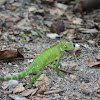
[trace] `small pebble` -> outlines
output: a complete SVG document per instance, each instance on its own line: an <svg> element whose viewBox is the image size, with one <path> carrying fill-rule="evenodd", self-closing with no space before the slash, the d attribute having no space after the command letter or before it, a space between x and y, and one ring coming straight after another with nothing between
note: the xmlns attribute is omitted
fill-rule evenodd
<svg viewBox="0 0 100 100"><path fill-rule="evenodd" d="M8 83L9 90L11 91L17 86L19 82L16 80L10 80Z"/></svg>
<svg viewBox="0 0 100 100"><path fill-rule="evenodd" d="M51 34L47 34L47 38L48 37L52 39L56 39L54 38L59 37L59 35L55 33L56 34L52 33Z"/></svg>

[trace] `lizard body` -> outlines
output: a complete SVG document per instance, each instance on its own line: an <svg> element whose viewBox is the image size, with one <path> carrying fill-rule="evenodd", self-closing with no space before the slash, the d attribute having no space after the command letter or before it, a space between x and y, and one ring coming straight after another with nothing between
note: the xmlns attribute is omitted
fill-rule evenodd
<svg viewBox="0 0 100 100"><path fill-rule="evenodd" d="M33 83L38 76L39 78L40 73L41 75L41 70L42 68L56 60L57 60L56 67L57 74L59 75L59 71L58 66L60 59L63 55L67 53L66 51L70 51L74 50L74 47L72 42L62 41L59 42L47 49L42 52L29 66L30 67L28 67L23 71L15 75L4 77L0 77L0 80L14 80L25 77L26 76L32 73L33 74L37 74L32 78L31 83Z"/></svg>

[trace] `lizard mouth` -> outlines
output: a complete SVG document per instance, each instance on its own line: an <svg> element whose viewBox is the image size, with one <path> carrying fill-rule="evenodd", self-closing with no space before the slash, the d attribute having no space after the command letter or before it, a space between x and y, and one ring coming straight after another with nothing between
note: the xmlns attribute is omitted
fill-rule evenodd
<svg viewBox="0 0 100 100"><path fill-rule="evenodd" d="M71 53L70 54L74 53L74 50L63 50L67 53Z"/></svg>

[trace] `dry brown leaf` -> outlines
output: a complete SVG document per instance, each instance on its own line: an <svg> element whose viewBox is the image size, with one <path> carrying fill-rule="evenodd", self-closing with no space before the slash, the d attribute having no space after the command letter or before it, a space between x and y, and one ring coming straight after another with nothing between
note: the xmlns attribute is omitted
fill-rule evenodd
<svg viewBox="0 0 100 100"><path fill-rule="evenodd" d="M16 6L11 6L13 7L9 7L8 10L15 10L16 8Z"/></svg>
<svg viewBox="0 0 100 100"><path fill-rule="evenodd" d="M89 58L88 63L88 65L89 67L100 66L100 61L96 62L92 62Z"/></svg>
<svg viewBox="0 0 100 100"><path fill-rule="evenodd" d="M18 86L15 86L17 87L13 89L13 93L15 94L16 93L21 92L25 90L25 88L24 88L22 83L18 84Z"/></svg>
<svg viewBox="0 0 100 100"><path fill-rule="evenodd" d="M66 4L58 3L56 1L55 5L56 7L61 9L65 11L68 7Z"/></svg>
<svg viewBox="0 0 100 100"><path fill-rule="evenodd" d="M27 96L31 94L33 95L37 92L38 88L34 89L30 89L26 90L23 92L22 93L23 96Z"/></svg>
<svg viewBox="0 0 100 100"><path fill-rule="evenodd" d="M41 89L37 92L40 94L44 94L43 93L48 91L47 87L42 87L44 88L39 88Z"/></svg>
<svg viewBox="0 0 100 100"><path fill-rule="evenodd" d="M14 26L14 22L9 21L5 23L3 24L5 24L5 28L10 28Z"/></svg>
<svg viewBox="0 0 100 100"><path fill-rule="evenodd" d="M82 52L81 50L76 50L75 53L76 56L80 56Z"/></svg>
<svg viewBox="0 0 100 100"><path fill-rule="evenodd" d="M15 2L11 5L13 6L20 7L22 6L22 3L20 2Z"/></svg>
<svg viewBox="0 0 100 100"><path fill-rule="evenodd" d="M64 15L64 12L58 8L54 8L56 9L49 9L51 15L58 16Z"/></svg>
<svg viewBox="0 0 100 100"><path fill-rule="evenodd" d="M38 88L37 88L32 91L32 95L33 95L37 92Z"/></svg>
<svg viewBox="0 0 100 100"><path fill-rule="evenodd" d="M80 18L75 18L75 20L73 20L73 23L76 24L80 24L81 26L82 22L82 19Z"/></svg>
<svg viewBox="0 0 100 100"><path fill-rule="evenodd" d="M36 87L45 87L49 85L50 83L49 79L45 74L41 74L41 75L37 80L35 83Z"/></svg>
<svg viewBox="0 0 100 100"><path fill-rule="evenodd" d="M88 85L83 81L80 86L82 90L83 89L88 89Z"/></svg>
<svg viewBox="0 0 100 100"><path fill-rule="evenodd" d="M12 47L13 48L8 48L4 50L1 50L0 53L0 59L6 59L20 57L24 57L22 53L23 49L22 51L22 48L18 48Z"/></svg>
<svg viewBox="0 0 100 100"><path fill-rule="evenodd" d="M30 100L26 98L21 96L21 95L9 94L9 97L13 99L11 100Z"/></svg>
<svg viewBox="0 0 100 100"><path fill-rule="evenodd" d="M49 79L45 74L41 74L41 75L35 83L36 87L39 87L40 88L39 93L42 94L46 91L49 89L47 88L51 86L51 83Z"/></svg>
<svg viewBox="0 0 100 100"><path fill-rule="evenodd" d="M96 57L96 60L100 61L100 58L98 57Z"/></svg>
<svg viewBox="0 0 100 100"><path fill-rule="evenodd" d="M77 70L76 69L77 64L73 63L71 64L65 63L67 62L64 62L60 63L60 69L59 67L60 71L67 73L73 74L73 71Z"/></svg>

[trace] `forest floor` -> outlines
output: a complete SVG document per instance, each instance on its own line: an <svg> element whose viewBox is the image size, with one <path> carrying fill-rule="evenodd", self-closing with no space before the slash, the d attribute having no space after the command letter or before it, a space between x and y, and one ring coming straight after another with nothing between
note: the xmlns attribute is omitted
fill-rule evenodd
<svg viewBox="0 0 100 100"><path fill-rule="evenodd" d="M35 84L31 85L29 80L35 75L29 75L25 77L15 81L11 80L12 81L0 81L0 100L57 100L100 100L100 43L100 9L95 9L88 12L82 14L78 12L74 13L69 9L71 5L64 4L60 3L50 4L44 4L39 0L35 0L31 3L29 2L25 3L20 1L15 0L11 0L7 1L3 0L7 3L0 5L0 63L0 76L7 76L16 74L22 71L29 66L32 61L43 51L47 48L58 42L62 40L72 41L77 47L75 54L69 55L64 55L61 59L59 67L60 69L61 76L58 76L55 69L52 69L50 64L42 69L42 73L39 79L37 79ZM21 50L20 54L23 58L12 58L8 59L6 54L2 56L1 55L8 50L8 54L11 55L10 53L14 50L14 51L19 50L18 48L22 49ZM14 57L17 56L15 52Z"/></svg>

